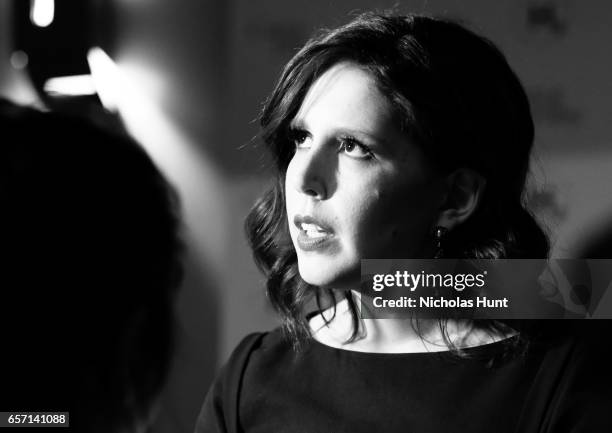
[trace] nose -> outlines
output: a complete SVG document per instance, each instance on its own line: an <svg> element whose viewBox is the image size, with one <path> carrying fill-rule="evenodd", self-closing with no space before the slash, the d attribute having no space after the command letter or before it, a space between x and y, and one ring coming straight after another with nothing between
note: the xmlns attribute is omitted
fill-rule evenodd
<svg viewBox="0 0 612 433"><path fill-rule="evenodd" d="M301 193L317 199L322 200L328 197L331 191L335 167L333 155L325 146L318 146L314 145L308 149L297 150L290 164L292 175L294 188Z"/></svg>

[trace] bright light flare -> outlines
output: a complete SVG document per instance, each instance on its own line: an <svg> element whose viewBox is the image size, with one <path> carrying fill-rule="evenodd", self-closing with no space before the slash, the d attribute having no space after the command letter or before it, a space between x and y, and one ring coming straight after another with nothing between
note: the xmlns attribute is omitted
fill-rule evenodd
<svg viewBox="0 0 612 433"><path fill-rule="evenodd" d="M103 105L108 111L118 112L121 95L126 89L118 67L108 55L100 48L94 47L88 51L87 60L92 73L93 83L97 91L99 97Z"/></svg>
<svg viewBox="0 0 612 433"><path fill-rule="evenodd" d="M50 94L70 96L91 95L96 94L96 89L91 75L76 75L72 76L64 76L51 78L45 82L43 89L46 92Z"/></svg>
<svg viewBox="0 0 612 433"><path fill-rule="evenodd" d="M118 113L130 134L137 139L168 178L178 189L183 198L182 202L184 218L194 240L194 248L202 254L215 269L222 269L225 264L223 250L227 247L226 236L229 218L223 205L226 201L227 185L215 165L210 162L203 151L201 143L196 143L180 129L169 115L162 108L166 89L161 75L154 72L154 68L141 61L123 62L116 64L101 48L92 48L88 54L88 62L98 95L105 108Z"/></svg>
<svg viewBox="0 0 612 433"><path fill-rule="evenodd" d="M35 25L39 27L47 27L54 21L55 5L55 0L31 0L30 12L30 16L31 22Z"/></svg>

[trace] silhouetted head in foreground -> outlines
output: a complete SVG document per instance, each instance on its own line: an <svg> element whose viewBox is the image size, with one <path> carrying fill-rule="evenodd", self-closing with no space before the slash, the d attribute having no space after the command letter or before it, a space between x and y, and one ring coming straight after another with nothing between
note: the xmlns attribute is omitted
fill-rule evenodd
<svg viewBox="0 0 612 433"><path fill-rule="evenodd" d="M2 255L0 282L3 353L2 380L2 411L70 411L72 425L80 431L95 432L129 431L146 420L152 405L164 382L172 354L173 328L173 302L181 276L178 201L177 196L143 149L129 137L108 132L83 121L21 107L0 100L0 247Z"/></svg>

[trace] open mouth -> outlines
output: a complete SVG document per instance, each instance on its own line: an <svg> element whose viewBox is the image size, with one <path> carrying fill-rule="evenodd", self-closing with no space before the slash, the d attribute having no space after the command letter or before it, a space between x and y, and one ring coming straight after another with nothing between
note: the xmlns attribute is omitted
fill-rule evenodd
<svg viewBox="0 0 612 433"><path fill-rule="evenodd" d="M299 228L308 238L312 238L314 239L318 238L322 238L330 234L321 227L316 224L302 223Z"/></svg>
<svg viewBox="0 0 612 433"><path fill-rule="evenodd" d="M296 239L297 247L304 251L310 251L323 248L329 245L329 241L333 239L333 232L329 227L312 217L306 216L296 215L294 219L294 224L300 230Z"/></svg>

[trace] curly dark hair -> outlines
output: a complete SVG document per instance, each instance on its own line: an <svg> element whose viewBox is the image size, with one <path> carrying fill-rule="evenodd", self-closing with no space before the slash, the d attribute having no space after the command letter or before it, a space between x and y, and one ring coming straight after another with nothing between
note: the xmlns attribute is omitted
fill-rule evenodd
<svg viewBox="0 0 612 433"><path fill-rule="evenodd" d="M286 65L261 114L262 136L276 163L276 182L256 203L246 220L245 227L256 262L267 278L267 295L284 320L284 328L298 341L309 334L304 305L315 297L320 308L322 290L303 281L298 272L296 254L289 236L285 202L284 177L295 147L288 132L289 126L311 85L332 66L343 61L352 62L369 72L392 105L402 130L418 145L433 165L445 174L459 168L470 168L486 179L486 188L478 207L469 219L450 233L445 242L445 256L459 258L545 258L549 252L548 237L524 205L523 194L534 137L534 128L528 100L522 85L502 54L493 43L456 23L427 16L365 13L340 28L325 31L310 40ZM484 321L478 325L490 329L507 329L508 323ZM349 292L344 294L353 313L354 325L358 324L357 310ZM335 300L333 291L326 289L328 296Z"/></svg>

